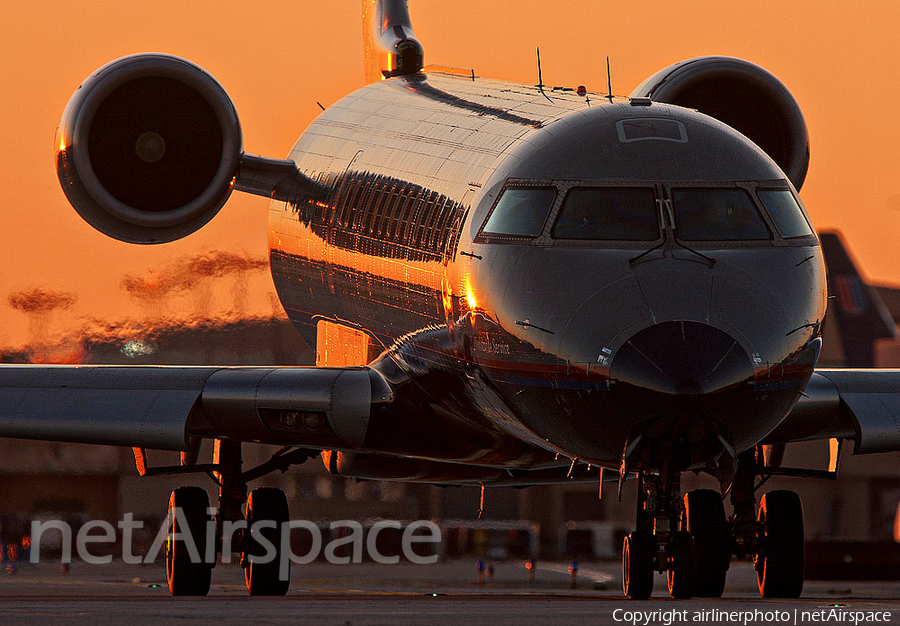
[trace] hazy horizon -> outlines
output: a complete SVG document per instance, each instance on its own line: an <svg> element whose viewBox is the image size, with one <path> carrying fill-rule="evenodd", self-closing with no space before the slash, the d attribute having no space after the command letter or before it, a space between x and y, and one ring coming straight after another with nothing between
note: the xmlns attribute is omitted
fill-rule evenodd
<svg viewBox="0 0 900 626"><path fill-rule="evenodd" d="M122 55L145 51L163 51L183 56L203 66L229 90L241 118L246 151L282 159L319 110L364 84L360 0L324 3L301 0L263 3L248 11L246 4L225 0L214 4L174 3L110 5L102 2L21 4L7 7L5 36L0 41L0 51L7 60L0 106L5 124L0 152L0 206L6 221L0 252L0 349L25 345L44 332L47 340L60 339L87 326L151 319L162 309L175 320L191 318L205 294L210 294L212 317L231 315L235 274L219 275L161 293L139 296L140 281L160 276L182 260L204 254L231 253L265 263L268 201L236 193L210 225L181 241L151 248L115 242L92 230L68 204L57 182L53 160L53 137L61 112L74 90L93 70ZM764 1L731 5L690 0L630 4L572 0L553 12L540 0L443 3L409 0L414 29L425 47L426 63L473 67L479 76L535 83L535 46L541 46L544 83L606 92L606 54L611 58L613 92L625 96L648 75L674 62L708 53L744 57L775 73L795 95L806 117L811 137L811 166L801 194L818 229L841 229L866 276L878 284L900 284L900 195L894 170L900 162L900 123L889 108L900 88L894 77L900 61L893 30L900 21L900 4L880 1L854 7L833 1L817 3ZM248 317L272 315L274 288L262 265L248 271L243 310ZM26 303L37 289L63 298L47 311ZM129 275L137 281L132 292L122 286Z"/></svg>

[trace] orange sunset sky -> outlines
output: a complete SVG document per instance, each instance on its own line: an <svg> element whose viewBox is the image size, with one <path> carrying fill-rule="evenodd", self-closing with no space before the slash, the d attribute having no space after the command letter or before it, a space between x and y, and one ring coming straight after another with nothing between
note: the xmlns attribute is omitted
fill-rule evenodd
<svg viewBox="0 0 900 626"><path fill-rule="evenodd" d="M0 38L3 86L0 90L0 209L3 221L0 249L0 350L22 346L37 338L48 341L100 325L150 317L239 314L268 315L278 308L266 270L250 271L240 285L242 306L235 305L235 278L226 277L200 285L192 292L176 291L150 304L130 296L121 286L124 276L151 277L173 272L191 255L225 250L265 259L267 200L235 194L210 225L181 241L152 248L115 242L93 231L68 205L56 179L52 150L55 128L68 98L87 75L108 61L134 52L161 51L186 57L210 71L229 91L241 116L246 151L282 158L319 110L315 101L328 105L363 84L360 0L310 0L123 3L49 0L41 3L5 3ZM802 194L817 227L842 229L867 276L878 283L900 284L900 81L900 47L896 44L900 18L900 4L892 0L847 2L794 0L727 2L680 0L630 2L518 0L409 0L414 28L425 49L426 62L474 68L482 76L536 83L535 45L541 46L544 83L606 91L605 55L611 56L613 92L626 96L643 78L676 61L704 54L737 55L764 66L787 84L803 107L811 137L811 167ZM34 287L64 293L63 307L37 321L9 305L9 296Z"/></svg>

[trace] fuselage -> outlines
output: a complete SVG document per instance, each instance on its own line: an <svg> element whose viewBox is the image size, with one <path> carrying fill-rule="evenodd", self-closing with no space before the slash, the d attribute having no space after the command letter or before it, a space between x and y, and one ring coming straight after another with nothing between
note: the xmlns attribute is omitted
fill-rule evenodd
<svg viewBox="0 0 900 626"><path fill-rule="evenodd" d="M314 340L316 320L326 319L366 329L386 350L374 365L404 378L443 420L487 428L527 446L616 467L628 446L636 464L655 465L662 456L687 467L753 446L778 425L797 400L815 365L826 301L824 264L819 246L795 191L779 168L752 142L722 123L691 110L642 100L583 98L570 91L544 91L532 86L431 74L387 80L367 86L327 108L300 138L289 156L305 174L329 188L327 201L273 202L270 215L270 255L273 277L287 314L307 341ZM484 463L513 462L518 451L485 455Z"/></svg>

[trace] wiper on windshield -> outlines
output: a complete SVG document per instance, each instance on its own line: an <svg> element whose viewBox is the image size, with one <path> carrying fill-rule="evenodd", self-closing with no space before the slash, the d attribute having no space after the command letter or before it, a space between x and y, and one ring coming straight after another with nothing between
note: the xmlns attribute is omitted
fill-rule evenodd
<svg viewBox="0 0 900 626"><path fill-rule="evenodd" d="M671 200L665 199L657 200L666 207L666 214L669 220L669 229L672 234L672 241L681 248L701 258L706 265L711 268L715 265L716 259L703 254L698 251L691 248L678 240L676 229L674 215ZM668 242L668 237L663 241L638 255L629 259L629 265L633 267L644 257L663 246Z"/></svg>
<svg viewBox="0 0 900 626"><path fill-rule="evenodd" d="M711 269L715 265L716 259L703 254L698 251L693 249L682 243L678 240L677 236L672 238L676 245L687 251L692 253L697 256L703 259L704 263L708 265Z"/></svg>
<svg viewBox="0 0 900 626"><path fill-rule="evenodd" d="M674 243L683 249L694 254L703 259L705 264L707 264L711 269L717 261L713 258L703 254L698 251L691 248L679 241L677 234L673 208L671 199L665 199L664 202L670 222Z"/></svg>
<svg viewBox="0 0 900 626"><path fill-rule="evenodd" d="M630 258L628 262L631 267L634 267L641 259L649 254L654 251L660 248L666 244L665 238L664 240L652 247L634 257Z"/></svg>

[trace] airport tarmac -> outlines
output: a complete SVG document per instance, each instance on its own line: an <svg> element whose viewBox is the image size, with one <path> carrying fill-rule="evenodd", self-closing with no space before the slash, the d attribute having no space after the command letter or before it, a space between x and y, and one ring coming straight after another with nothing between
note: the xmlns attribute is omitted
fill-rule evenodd
<svg viewBox="0 0 900 626"><path fill-rule="evenodd" d="M493 580L478 585L475 559L444 562L433 565L333 565L322 563L294 567L291 591L283 598L250 598L244 587L241 569L234 564L216 567L211 594L204 598L171 598L165 586L165 568L161 565L91 565L75 562L67 575L55 564L20 564L15 574L0 573L0 623L45 625L60 623L168 624L178 622L196 624L303 624L351 626L391 624L456 624L497 626L531 624L613 624L618 623L665 624L718 623L749 624L900 623L900 582L808 582L799 601L763 601L758 597L752 565L734 563L723 600L673 601L665 591L665 578L658 576L653 600L632 602L622 598L617 563L582 564L575 589L571 588L566 563L539 563L535 582L530 582L523 561L497 561Z"/></svg>

